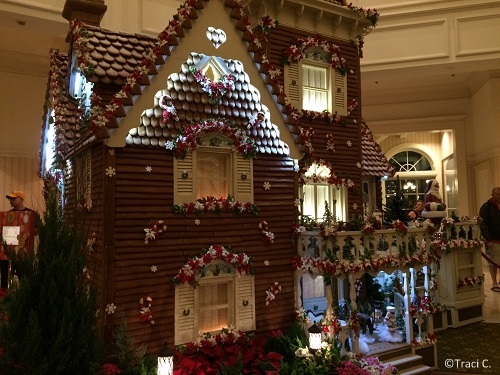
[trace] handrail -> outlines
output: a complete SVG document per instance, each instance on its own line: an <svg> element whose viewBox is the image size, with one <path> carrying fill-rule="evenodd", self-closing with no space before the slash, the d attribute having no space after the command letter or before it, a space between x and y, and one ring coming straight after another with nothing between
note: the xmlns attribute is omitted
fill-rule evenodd
<svg viewBox="0 0 500 375"><path fill-rule="evenodd" d="M300 233L297 243L297 252L300 257L307 257L323 259L333 258L339 261L357 261L369 258L383 258L391 256L418 255L431 252L432 241L452 241L456 240L469 241L480 241L481 237L479 225L476 221L464 221L443 225L435 234L425 228L411 227L406 229L406 233L392 229L374 230L371 234L366 234L361 231L337 231L335 237L331 236L323 237L320 230L304 231Z"/></svg>

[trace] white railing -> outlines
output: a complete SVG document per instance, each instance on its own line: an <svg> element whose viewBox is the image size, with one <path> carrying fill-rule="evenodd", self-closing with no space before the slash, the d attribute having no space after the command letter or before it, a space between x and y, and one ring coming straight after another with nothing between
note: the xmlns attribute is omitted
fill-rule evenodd
<svg viewBox="0 0 500 375"><path fill-rule="evenodd" d="M393 229L376 230L368 236L360 231L347 231L337 232L336 238L328 237L322 237L320 230L306 231L301 233L297 242L297 252L299 256L327 259L327 252L331 253L337 261L355 261L369 257L378 258L401 255L417 255L425 252L429 253L432 241L442 239L452 239L477 240L481 239L479 226L476 221L462 221L442 227L432 235L426 228L408 228L405 235Z"/></svg>
<svg viewBox="0 0 500 375"><path fill-rule="evenodd" d="M480 228L476 221L463 221L455 223L448 221L432 234L427 228L419 227L407 228L406 233L392 229L376 230L368 235L360 231L337 232L335 238L321 236L321 230L305 231L300 234L297 243L298 255L303 258L311 258L331 261L335 263L359 263L371 259L378 259L404 257L419 259L419 256L441 251L445 248L459 251L470 244L477 245L481 239ZM437 272L436 264L419 263L413 261L411 266L398 267L397 263L393 263L376 271L386 271L390 274L397 269L402 270L402 278L401 282L404 295L400 295L400 307L405 312L406 340L408 344L415 342L426 342L420 333L424 321L427 333L433 333L433 316L417 312L414 319L409 314L411 303L422 297L428 297L433 300L435 291L430 287L432 274ZM374 269L370 267L338 277L349 280L349 297L351 301L356 300L355 280L367 272L373 273ZM343 325L338 337L344 350L345 339L351 337L352 350L357 352L359 345L356 334L355 336L348 325ZM417 286L416 279L416 270L422 270L424 277L423 286ZM332 313L332 305L336 306L338 302L327 298L328 306L327 315ZM418 332L414 335L413 328L413 320L418 324ZM356 303L351 302L351 309L357 309ZM300 288L300 284L297 279L296 287ZM328 289L328 294L332 293L329 286Z"/></svg>

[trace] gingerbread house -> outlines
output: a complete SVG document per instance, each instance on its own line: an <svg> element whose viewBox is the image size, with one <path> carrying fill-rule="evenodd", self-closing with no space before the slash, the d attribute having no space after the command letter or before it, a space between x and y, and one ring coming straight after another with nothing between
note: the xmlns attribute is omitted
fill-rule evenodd
<svg viewBox="0 0 500 375"><path fill-rule="evenodd" d="M98 289L105 334L109 334L121 314L127 319L129 331L138 343L148 343L149 350L156 351L163 343L180 344L195 340L199 332L215 331L228 326L261 334L277 329L286 329L294 322L298 301L296 274L289 261L298 254L291 228L300 218L309 217L321 220L327 211L343 222L370 212L381 203L377 180L393 172L362 118L360 100L360 62L364 34L376 24L378 14L347 5L341 1L280 1L268 6L230 0L187 0L156 38L102 29L98 24L107 8L103 1L67 1L62 15L70 21L69 52L52 51L41 149L54 141L57 161L50 167L64 177L64 216L87 234L90 275ZM50 158L42 151L42 174L49 168Z"/></svg>

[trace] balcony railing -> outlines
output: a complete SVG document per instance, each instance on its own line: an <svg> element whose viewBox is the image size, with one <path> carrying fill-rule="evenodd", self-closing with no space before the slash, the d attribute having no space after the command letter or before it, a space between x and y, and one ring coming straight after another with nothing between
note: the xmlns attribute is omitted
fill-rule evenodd
<svg viewBox="0 0 500 375"><path fill-rule="evenodd" d="M455 222L446 218L437 230L431 226L423 227L406 227L399 224L396 229L373 230L366 228L362 231L352 231L338 232L327 237L321 229L300 232L297 242L297 251L300 259L297 263L298 276L303 272L310 272L313 276L320 275L350 280L348 291L351 311L357 310L356 299L355 281L367 272L373 275L380 271L390 274L395 270L401 271L401 293L397 293L401 311L403 312L406 326L406 343L419 346L433 344L433 334L432 313L427 310L428 304L420 311L419 301L431 301L430 309L440 304L436 301L434 284L438 268L436 264L442 256L454 251L473 248L477 249L482 246L480 230L477 220L470 220ZM358 334L352 331L349 322L344 322L339 333L343 348L347 337L351 338L352 345L351 350L359 351ZM328 307L325 316L331 316L333 312L332 306L336 306L341 302L332 300L331 288L328 284L326 293ZM421 270L424 280L417 285L417 270ZM418 333L413 333L413 322L419 326ZM420 332L423 325L427 328L425 332ZM296 285L300 292L300 281Z"/></svg>
<svg viewBox="0 0 500 375"><path fill-rule="evenodd" d="M451 246L456 246L461 241L479 241L481 237L477 221L462 221L443 225L437 231L422 227L401 227L402 230L392 229L375 230L371 233L360 231L345 231L337 232L335 236L323 237L321 229L301 232L297 244L297 252L300 257L307 257L334 260L338 262L351 262L375 258L384 258L400 256L417 256L430 253L437 243L453 241Z"/></svg>

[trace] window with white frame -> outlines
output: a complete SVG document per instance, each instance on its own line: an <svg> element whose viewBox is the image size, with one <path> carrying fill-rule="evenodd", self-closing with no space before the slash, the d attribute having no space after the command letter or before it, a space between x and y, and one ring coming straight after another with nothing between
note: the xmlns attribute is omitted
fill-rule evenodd
<svg viewBox="0 0 500 375"><path fill-rule="evenodd" d="M236 200L242 202L253 202L253 185L252 181L253 169L253 163L252 159L232 150L230 142L227 138L217 135L208 135L202 139L202 145L196 150L188 153L184 159L178 158L174 159L174 203L179 204L193 202L200 198L210 196L217 198L227 198L230 194Z"/></svg>
<svg viewBox="0 0 500 375"><path fill-rule="evenodd" d="M205 332L218 333L224 328L232 326L241 331L248 331L255 330L255 295L254 276L249 274L240 275L230 266L224 263L214 262L205 268L197 286L181 284L176 286L175 293L175 344L177 345L196 340L198 335Z"/></svg>
<svg viewBox="0 0 500 375"><path fill-rule="evenodd" d="M330 110L329 99L328 70L326 66L317 66L304 63L302 64L303 80L303 86L302 90L303 96L303 109L321 112L321 111Z"/></svg>
<svg viewBox="0 0 500 375"><path fill-rule="evenodd" d="M338 188L327 183L331 173L328 167L316 164L312 164L309 168L305 175L305 180L307 183L302 186L302 194L303 198L302 207L302 214L315 219L320 222L323 220L327 202L330 212L334 215L337 220L346 220L346 193L344 187Z"/></svg>
<svg viewBox="0 0 500 375"><path fill-rule="evenodd" d="M285 91L288 96L291 103L296 108L321 112L324 111L336 112L340 115L347 116L347 77L343 74L330 66L328 57L321 51L311 50L306 53L304 59L298 62L293 62L285 66Z"/></svg>

